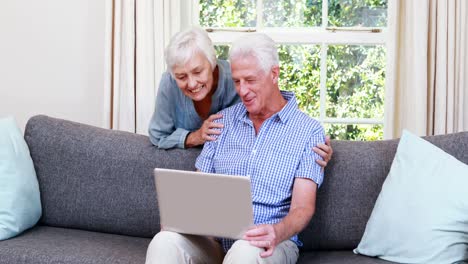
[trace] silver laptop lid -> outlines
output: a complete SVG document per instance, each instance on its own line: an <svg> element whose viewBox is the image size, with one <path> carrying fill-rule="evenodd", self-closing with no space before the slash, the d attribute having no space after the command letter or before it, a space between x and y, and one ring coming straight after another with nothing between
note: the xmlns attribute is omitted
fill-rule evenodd
<svg viewBox="0 0 468 264"><path fill-rule="evenodd" d="M163 169L156 168L154 172L158 203L160 214L160 221L165 230L188 234L202 235L240 239L247 229L253 225L253 212L251 196L250 178L243 176L232 176L226 175Z"/></svg>

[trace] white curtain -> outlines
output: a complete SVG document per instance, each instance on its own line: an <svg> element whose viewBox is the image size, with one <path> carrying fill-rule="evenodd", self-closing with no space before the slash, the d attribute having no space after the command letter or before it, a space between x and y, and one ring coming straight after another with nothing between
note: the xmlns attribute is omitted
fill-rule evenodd
<svg viewBox="0 0 468 264"><path fill-rule="evenodd" d="M387 78L385 120L385 138L392 138L399 137L403 129L407 129L419 135L425 135L442 134L468 130L468 25L467 21L468 7L466 0L419 0L415 1L397 0L390 0L388 12L389 22L389 34Z"/></svg>
<svg viewBox="0 0 468 264"><path fill-rule="evenodd" d="M147 134L149 122L154 110L154 103L161 74L165 71L164 50L173 34L191 25L196 14L197 0L112 0L111 8L112 35L109 47L111 60L109 73L110 87L111 128L121 130L143 134Z"/></svg>
<svg viewBox="0 0 468 264"><path fill-rule="evenodd" d="M111 128L125 131L134 132L136 127L135 120L135 0L113 0L113 26L112 49L111 102Z"/></svg>
<svg viewBox="0 0 468 264"><path fill-rule="evenodd" d="M149 121L151 117L155 97L154 88L156 86L155 69L157 61L155 55L155 47L156 41L154 27L156 19L154 6L160 1L146 0L137 0L136 5L135 19L136 21L136 72L136 84L135 91L136 97L135 104L136 114L135 112L136 128L135 132L141 134L147 134Z"/></svg>

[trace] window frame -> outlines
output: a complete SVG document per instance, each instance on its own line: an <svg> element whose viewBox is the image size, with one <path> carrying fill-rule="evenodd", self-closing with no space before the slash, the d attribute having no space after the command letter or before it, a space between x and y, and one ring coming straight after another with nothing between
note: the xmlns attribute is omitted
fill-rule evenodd
<svg viewBox="0 0 468 264"><path fill-rule="evenodd" d="M328 0L322 1L322 25L318 27L297 27L293 28L279 27L263 27L263 0L257 0L257 27L241 27L233 28L205 27L214 45L229 45L240 36L249 32L257 32L264 33L271 37L278 45L289 44L305 44L320 45L321 58L320 67L320 116L313 116L324 124L328 124L345 125L349 124L356 125L384 125L385 112L381 118L349 118L327 117L326 114L327 104L326 100L327 90L326 84L327 76L327 68L326 66L328 45L360 45L369 46L382 45L386 48L388 57L388 22L386 27L328 27ZM195 12L192 13L193 25L199 25L199 0L193 0L192 6ZM386 68L388 68L388 58L387 63ZM387 22L388 20L388 11L387 13ZM385 98L385 102L389 99Z"/></svg>

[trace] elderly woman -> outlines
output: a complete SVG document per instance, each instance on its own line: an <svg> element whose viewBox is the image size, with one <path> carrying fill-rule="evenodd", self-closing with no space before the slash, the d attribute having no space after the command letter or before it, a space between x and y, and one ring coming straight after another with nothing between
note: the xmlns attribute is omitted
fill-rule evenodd
<svg viewBox="0 0 468 264"><path fill-rule="evenodd" d="M227 61L216 59L214 47L208 35L203 29L193 28L178 33L172 38L165 52L165 56L168 72L163 74L158 91L155 110L149 125L149 138L154 145L162 149L177 148L188 148L202 145L209 140L215 140L209 135L220 134L223 125L212 122L222 116L215 114L225 108L240 102L232 80L230 66ZM331 157L332 151L327 138L327 145L320 145L313 149L325 159L317 161L321 166L325 166Z"/></svg>
<svg viewBox="0 0 468 264"><path fill-rule="evenodd" d="M239 102L231 76L230 65L226 60L217 60L212 42L205 31L197 28L180 32L172 38L165 52L165 56L168 72L163 74L158 91L155 111L149 126L149 138L154 145L164 149L175 148L186 148L198 146L211 139L209 135L220 133L215 128L220 126L212 122L219 115L212 115L223 109Z"/></svg>

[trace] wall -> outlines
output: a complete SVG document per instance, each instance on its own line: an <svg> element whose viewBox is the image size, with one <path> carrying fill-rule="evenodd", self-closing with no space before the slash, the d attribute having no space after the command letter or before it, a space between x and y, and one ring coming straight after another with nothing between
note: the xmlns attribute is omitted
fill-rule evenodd
<svg viewBox="0 0 468 264"><path fill-rule="evenodd" d="M102 127L108 127L106 84L105 76L106 7L107 1L85 0L8 0L0 2L0 117L10 115L14 116L19 126L23 129L29 117L39 114L43 114L89 124Z"/></svg>

